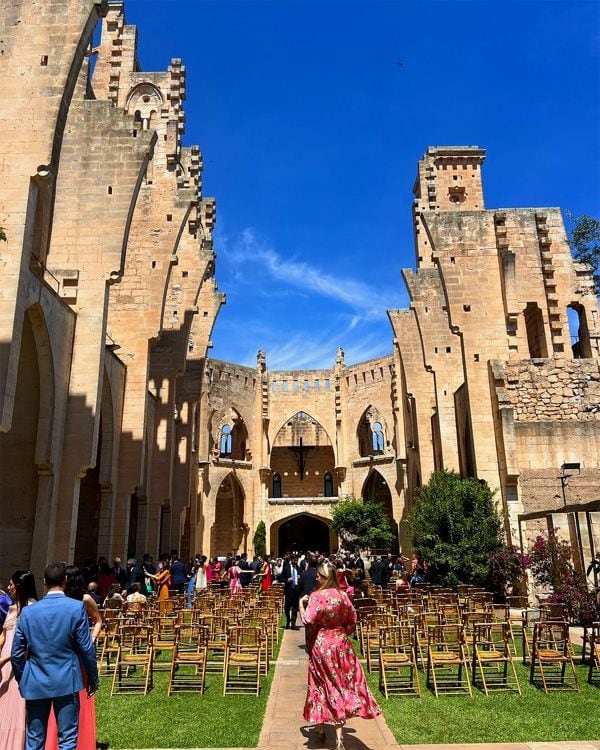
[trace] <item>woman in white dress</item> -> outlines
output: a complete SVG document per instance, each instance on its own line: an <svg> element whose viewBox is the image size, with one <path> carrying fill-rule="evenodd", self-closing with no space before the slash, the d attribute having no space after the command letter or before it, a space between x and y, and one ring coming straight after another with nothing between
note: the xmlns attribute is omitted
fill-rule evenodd
<svg viewBox="0 0 600 750"><path fill-rule="evenodd" d="M198 592L207 588L209 581L209 572L208 574L209 567L206 556L202 555L199 560L196 572L196 580L195 584L196 596Z"/></svg>

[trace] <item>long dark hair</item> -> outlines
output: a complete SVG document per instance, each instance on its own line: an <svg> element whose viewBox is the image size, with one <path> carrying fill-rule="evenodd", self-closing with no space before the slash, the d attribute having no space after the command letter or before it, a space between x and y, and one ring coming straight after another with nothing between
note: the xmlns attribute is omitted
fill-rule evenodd
<svg viewBox="0 0 600 750"><path fill-rule="evenodd" d="M74 566L67 566L66 571L66 582L64 591L67 597L82 601L83 597L86 592L86 586L85 581L78 567Z"/></svg>
<svg viewBox="0 0 600 750"><path fill-rule="evenodd" d="M10 577L16 589L16 597L17 611L20 612L24 607L28 605L28 599L38 599L34 575L30 570L18 570Z"/></svg>

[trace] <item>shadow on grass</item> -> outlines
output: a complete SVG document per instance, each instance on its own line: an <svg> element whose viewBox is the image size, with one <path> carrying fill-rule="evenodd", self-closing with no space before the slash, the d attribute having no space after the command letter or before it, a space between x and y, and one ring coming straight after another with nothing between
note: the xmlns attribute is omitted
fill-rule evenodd
<svg viewBox="0 0 600 750"><path fill-rule="evenodd" d="M600 703L600 688L586 683L588 666L575 665L581 693L559 690L546 694L538 688L529 684L529 668L519 660L515 662L522 695L508 692L496 692L488 696L473 686L473 699L466 696L442 696L437 699L425 685L425 673L420 669L419 676L423 693L422 699L410 697L391 697L386 700L378 689L378 674L368 675L368 682L382 709L386 722L399 744L478 743L502 743L598 740L597 716Z"/></svg>

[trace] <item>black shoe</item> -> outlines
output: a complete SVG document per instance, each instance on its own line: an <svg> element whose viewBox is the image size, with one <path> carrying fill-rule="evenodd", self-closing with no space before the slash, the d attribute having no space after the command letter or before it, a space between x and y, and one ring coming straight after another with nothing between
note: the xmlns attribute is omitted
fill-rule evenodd
<svg viewBox="0 0 600 750"><path fill-rule="evenodd" d="M290 629L291 626L288 624L287 623L284 627L284 629Z"/></svg>
<svg viewBox="0 0 600 750"><path fill-rule="evenodd" d="M300 630L300 627L296 625L294 625L290 627L292 628L290 629L295 630Z"/></svg>

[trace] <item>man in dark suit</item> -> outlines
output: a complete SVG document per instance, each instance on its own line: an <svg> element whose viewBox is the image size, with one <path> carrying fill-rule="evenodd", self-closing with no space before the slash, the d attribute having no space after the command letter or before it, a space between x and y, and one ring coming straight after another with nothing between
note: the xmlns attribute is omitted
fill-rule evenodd
<svg viewBox="0 0 600 750"><path fill-rule="evenodd" d="M369 572L373 584L381 587L382 583L383 571L384 565L380 557L375 557L371 564Z"/></svg>
<svg viewBox="0 0 600 750"><path fill-rule="evenodd" d="M64 596L66 568L65 563L51 563L45 569L47 595L40 601L23 609L16 625L11 656L13 670L22 696L25 700L27 721L26 750L44 750L49 713L53 707L57 724L59 750L75 750L77 745L79 710L79 691L84 689L80 663L88 676L88 694L92 695L97 689L99 683L95 652L91 639L87 615L83 602Z"/></svg>
<svg viewBox="0 0 600 750"><path fill-rule="evenodd" d="M299 598L309 594L316 589L317 581L316 569L317 567L317 557L312 553L308 553L306 560L306 564L307 566L304 571L300 573L300 589Z"/></svg>
<svg viewBox="0 0 600 750"><path fill-rule="evenodd" d="M248 587L252 579L252 570L248 562L247 557L247 553L242 553L240 559L238 563L238 567L244 572L240 574L240 581L243 588Z"/></svg>
<svg viewBox="0 0 600 750"><path fill-rule="evenodd" d="M296 622L299 606L299 597L300 593L299 584L299 574L297 568L296 561L288 551L285 556L281 573L278 580L284 584L284 608L286 619L285 629L298 629Z"/></svg>
<svg viewBox="0 0 600 750"><path fill-rule="evenodd" d="M172 584L172 588L181 594L184 593L187 576L187 572L185 564L180 559L178 555L176 555L173 561L170 569Z"/></svg>
<svg viewBox="0 0 600 750"><path fill-rule="evenodd" d="M388 556L382 556L381 560L383 564L382 578L382 582L381 584L383 588L387 588L392 577L393 569L393 562L391 554L386 555Z"/></svg>
<svg viewBox="0 0 600 750"><path fill-rule="evenodd" d="M123 589L126 583L127 573L126 569L122 565L121 559L118 557L114 558L112 572L116 580Z"/></svg>
<svg viewBox="0 0 600 750"><path fill-rule="evenodd" d="M146 595L147 591L146 582L146 575L142 566L140 566L134 558L127 559L128 576L127 574L127 588L129 588L136 583L140 583L140 590L142 594Z"/></svg>

